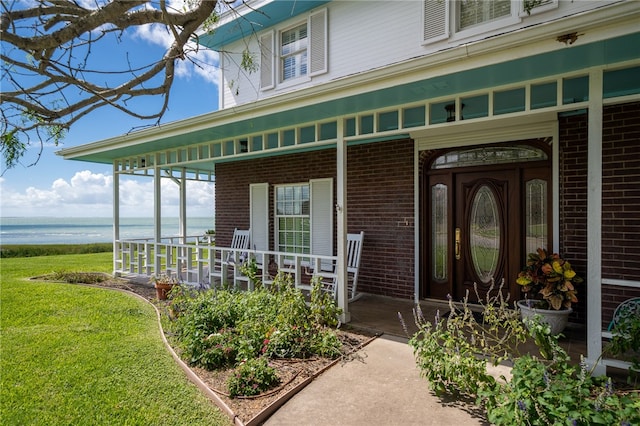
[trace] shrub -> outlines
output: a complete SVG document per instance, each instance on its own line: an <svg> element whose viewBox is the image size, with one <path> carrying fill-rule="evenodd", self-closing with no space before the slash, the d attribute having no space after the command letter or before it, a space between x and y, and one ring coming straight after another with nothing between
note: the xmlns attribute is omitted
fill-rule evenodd
<svg viewBox="0 0 640 426"><path fill-rule="evenodd" d="M340 355L341 344L334 330L327 326L336 324L339 311L332 298L319 295L315 284L311 303L307 305L306 299L302 292L294 287L289 276L279 275L269 288L258 287L254 292L240 292L229 290L211 290L204 292L182 290L174 294L169 309L176 314L174 320L168 326L179 347L190 364L208 369L227 368L259 358L302 358L317 355L334 358Z"/></svg>
<svg viewBox="0 0 640 426"><path fill-rule="evenodd" d="M612 356L620 358L631 363L631 369L635 371L636 375L640 370L640 310L630 309L622 313L612 329L612 338L607 344L604 349L605 353L611 354Z"/></svg>
<svg viewBox="0 0 640 426"><path fill-rule="evenodd" d="M605 377L597 378L591 377L584 364L578 367L562 362L546 364L528 354L515 360L511 381L483 392L489 423L497 425L511 425L516 424L539 425L561 424L580 425L623 425L640 424L640 397L615 393L611 379Z"/></svg>
<svg viewBox="0 0 640 426"><path fill-rule="evenodd" d="M241 363L236 369L232 376L228 380L227 385L229 393L232 398L239 396L248 396L257 395L271 388L280 383L280 381L275 370L269 366L266 358L254 358Z"/></svg>
<svg viewBox="0 0 640 426"><path fill-rule="evenodd" d="M524 327L516 311L511 309L499 291L498 296L488 297L486 303L482 305L482 320L477 320L465 300L460 309L450 303L451 312L447 319L436 318L434 325L423 318L418 308L416 312L416 321L419 330L410 339L419 368L434 390L441 395L446 393L475 399L476 403L486 410L489 423L497 425L526 424L531 425L566 424L573 425L594 424L621 425L640 424L640 395L615 392L610 379L592 377L584 364L580 366L571 365L568 354L558 344L559 336L551 335L549 326L536 319ZM512 363L511 380L497 381L486 372L486 362L496 364L504 361ZM521 354L519 346L530 339L535 342L539 354Z"/></svg>

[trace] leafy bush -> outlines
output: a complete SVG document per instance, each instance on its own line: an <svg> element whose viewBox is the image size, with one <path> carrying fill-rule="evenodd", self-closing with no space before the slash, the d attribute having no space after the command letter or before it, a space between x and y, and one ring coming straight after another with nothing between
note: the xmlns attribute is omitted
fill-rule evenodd
<svg viewBox="0 0 640 426"><path fill-rule="evenodd" d="M489 421L496 425L511 425L516 424L539 425L561 424L580 425L623 425L640 424L640 397L624 394L615 394L611 379L605 377L597 378L591 377L585 365L574 366L565 361L547 364L529 354L515 360L512 372L513 377L510 382L486 390L483 394Z"/></svg>
<svg viewBox="0 0 640 426"><path fill-rule="evenodd" d="M424 319L418 307L416 311L417 332L409 341L422 374L438 394L452 394L473 399L486 410L489 423L497 425L511 425L516 424L539 425L560 424L581 425L594 424L621 425L640 424L640 396L633 393L626 394L614 392L611 380L604 378L592 378L585 365L579 367L570 364L569 356L558 344L558 336L550 334L549 326L536 319L525 327L519 317L517 311L511 309L499 290L496 297L487 296L487 301L482 306L482 319L478 321L465 300L460 309L450 302L450 312L447 319L437 318L433 324ZM504 361L512 365L512 380L496 380L486 372L486 363L497 364ZM520 345L533 339L539 354L520 354Z"/></svg>
<svg viewBox="0 0 640 426"><path fill-rule="evenodd" d="M269 366L266 358L254 358L241 363L236 369L234 373L228 380L227 384L229 393L231 397L257 395L267 390L280 383L280 381L275 370Z"/></svg>
<svg viewBox="0 0 640 426"><path fill-rule="evenodd" d="M636 373L640 372L640 312L635 310L629 309L620 316L612 330L612 338L604 348L605 352L621 359L631 362L632 368Z"/></svg>
<svg viewBox="0 0 640 426"><path fill-rule="evenodd" d="M169 324L169 328L183 354L190 364L209 369L227 368L259 358L305 358L315 354L326 357L334 358L340 355L341 344L333 329L327 327L338 323L336 315L340 312L332 298L320 295L315 282L309 305L302 292L293 286L290 276L278 275L270 288L258 287L254 292L241 292L230 290L209 290L205 292L191 291L183 288L174 293L169 308L174 314L174 320Z"/></svg>

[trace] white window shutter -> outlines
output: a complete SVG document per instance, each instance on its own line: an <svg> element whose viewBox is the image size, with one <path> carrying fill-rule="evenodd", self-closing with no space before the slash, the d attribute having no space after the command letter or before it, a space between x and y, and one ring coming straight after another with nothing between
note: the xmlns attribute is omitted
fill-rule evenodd
<svg viewBox="0 0 640 426"><path fill-rule="evenodd" d="M448 38L449 34L449 0L423 0L424 9L423 18L423 30L424 28L423 39L425 43L429 43Z"/></svg>
<svg viewBox="0 0 640 426"><path fill-rule="evenodd" d="M327 178L321 179L310 180L311 214L311 253L319 255L333 255L333 178Z"/></svg>
<svg viewBox="0 0 640 426"><path fill-rule="evenodd" d="M328 72L327 55L327 10L324 9L310 15L308 25L310 29L308 32L310 38L309 43L309 52L310 76Z"/></svg>
<svg viewBox="0 0 640 426"><path fill-rule="evenodd" d="M268 194L269 188L268 183L250 184L250 235L251 249L266 251L269 249L269 233ZM260 255L256 260L260 265L264 262Z"/></svg>
<svg viewBox="0 0 640 426"><path fill-rule="evenodd" d="M275 85L275 77L274 73L275 69L275 61L274 34L272 31L264 34L260 37L260 49L261 53L260 72L260 86L262 90L272 89Z"/></svg>

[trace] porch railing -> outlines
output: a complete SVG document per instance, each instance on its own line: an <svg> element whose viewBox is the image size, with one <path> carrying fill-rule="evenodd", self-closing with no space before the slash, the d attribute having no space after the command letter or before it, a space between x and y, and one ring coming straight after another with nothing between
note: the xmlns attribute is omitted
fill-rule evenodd
<svg viewBox="0 0 640 426"><path fill-rule="evenodd" d="M204 240L200 235L189 237L173 237L163 238L157 242L153 239L138 239L116 240L114 250L114 273L122 275L140 275L150 277L154 275L165 274L176 277L182 282L190 285L203 287L216 286L224 284L235 288L244 287L248 290L253 290L253 283L241 270L240 265L253 258L257 276L266 286L272 283L278 271L282 271L291 275L296 287L309 290L311 278L315 275L323 277L324 284L332 286L336 280L335 269L337 257L331 256L232 248L216 246L213 242Z"/></svg>

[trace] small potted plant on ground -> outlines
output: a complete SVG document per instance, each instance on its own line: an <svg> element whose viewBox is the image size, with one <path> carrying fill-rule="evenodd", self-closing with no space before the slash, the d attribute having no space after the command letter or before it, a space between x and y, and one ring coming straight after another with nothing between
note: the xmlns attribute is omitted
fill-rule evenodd
<svg viewBox="0 0 640 426"><path fill-rule="evenodd" d="M576 273L569 262L561 258L557 253L549 254L545 249L539 248L536 253L529 253L527 264L520 272L516 281L522 288L526 295L526 299L517 303L523 318L530 318L536 315L540 315L543 321L551 326L551 333L556 334L560 333L566 325L572 309L572 303L578 303L576 285L584 281Z"/></svg>
<svg viewBox="0 0 640 426"><path fill-rule="evenodd" d="M168 294L174 286L179 284L179 280L175 276L171 276L166 274L161 274L156 276L152 276L150 280L153 283L156 290L157 298L160 300L166 300Z"/></svg>

